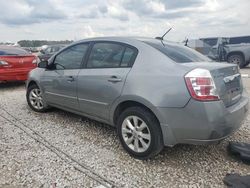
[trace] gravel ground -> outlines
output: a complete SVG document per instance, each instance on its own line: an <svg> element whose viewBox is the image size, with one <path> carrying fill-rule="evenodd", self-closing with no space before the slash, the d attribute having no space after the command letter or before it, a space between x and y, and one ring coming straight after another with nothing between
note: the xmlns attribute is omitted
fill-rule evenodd
<svg viewBox="0 0 250 188"><path fill-rule="evenodd" d="M122 148L119 142L114 128L105 125L73 114L56 109L54 109L47 113L40 114L30 110L26 103L25 96L25 89L23 84L0 84L0 91L0 187L9 187L10 185L15 187L99 187L113 185L120 187L178 187L182 188L193 187L224 187L222 180L227 173L238 173L242 175L250 175L250 166L245 164L233 157L227 154L226 147L229 141L233 140L242 141L250 143L250 113L239 131L218 144L205 146L179 145L172 148L165 148L156 158L146 161L141 161L130 157ZM243 78L246 89L250 92L250 78ZM246 68L241 71L250 75L250 69Z"/></svg>

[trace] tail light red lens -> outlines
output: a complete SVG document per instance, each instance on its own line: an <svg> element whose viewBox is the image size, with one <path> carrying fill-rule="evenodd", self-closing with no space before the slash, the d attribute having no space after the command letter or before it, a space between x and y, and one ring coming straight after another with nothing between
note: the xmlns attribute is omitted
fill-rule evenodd
<svg viewBox="0 0 250 188"><path fill-rule="evenodd" d="M200 101L210 101L219 100L219 97L217 93L216 87L214 83L213 79L209 71L205 69L194 69L185 76L185 78L186 84L190 94L192 97L193 98Z"/></svg>

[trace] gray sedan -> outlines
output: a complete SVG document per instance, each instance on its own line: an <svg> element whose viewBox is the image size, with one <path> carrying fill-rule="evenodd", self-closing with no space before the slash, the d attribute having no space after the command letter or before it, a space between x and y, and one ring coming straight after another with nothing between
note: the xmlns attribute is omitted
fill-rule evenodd
<svg viewBox="0 0 250 188"><path fill-rule="evenodd" d="M37 68L30 72L27 84L27 102L34 111L44 112L50 107L55 107L100 121L116 127L122 145L129 154L140 159L146 159L152 157L160 152L164 146L173 146L179 143L198 144L212 143L224 139L239 128L248 110L248 98L243 89L240 73L236 65L211 62L211 60L193 50L178 44L157 39L145 38L113 37L106 37L82 40L63 49L46 61L40 63Z"/></svg>

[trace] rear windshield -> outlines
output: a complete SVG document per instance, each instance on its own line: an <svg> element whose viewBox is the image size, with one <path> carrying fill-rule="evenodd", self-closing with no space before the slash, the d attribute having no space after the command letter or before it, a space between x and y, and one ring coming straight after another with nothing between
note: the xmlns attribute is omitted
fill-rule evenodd
<svg viewBox="0 0 250 188"><path fill-rule="evenodd" d="M0 47L0 56L16 55L29 55L29 53L25 50L20 48L4 47Z"/></svg>
<svg viewBox="0 0 250 188"><path fill-rule="evenodd" d="M167 43L163 41L153 41L155 42L147 41L143 41L147 44L155 48L161 52L174 61L178 63L198 62L206 62L211 61L211 59L188 47L179 45L177 44Z"/></svg>

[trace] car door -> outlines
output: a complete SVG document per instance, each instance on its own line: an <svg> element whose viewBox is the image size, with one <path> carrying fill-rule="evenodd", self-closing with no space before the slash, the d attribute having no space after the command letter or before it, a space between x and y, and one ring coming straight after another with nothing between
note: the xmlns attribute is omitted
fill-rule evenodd
<svg viewBox="0 0 250 188"><path fill-rule="evenodd" d="M41 84L44 89L44 94L45 98L48 103L77 110L79 107L77 96L76 88L77 84L77 76L79 72L82 62L85 56L88 49L89 44L84 43L82 44L78 44L67 48L55 56L54 60L50 66L51 68L47 69L41 79Z"/></svg>
<svg viewBox="0 0 250 188"><path fill-rule="evenodd" d="M114 100L120 96L124 84L127 76L136 57L138 52L136 48L124 44L111 42L95 42L92 46L92 48L90 52L84 68L80 70L78 77L78 98L81 111L86 114L98 117L105 120L108 120L110 106Z"/></svg>

